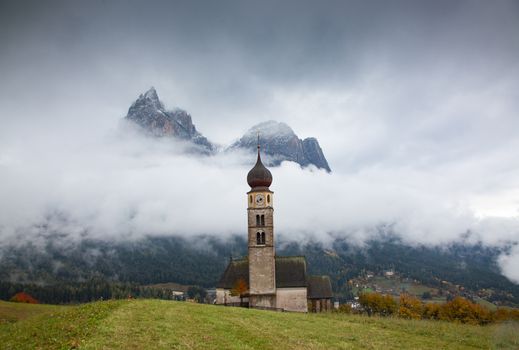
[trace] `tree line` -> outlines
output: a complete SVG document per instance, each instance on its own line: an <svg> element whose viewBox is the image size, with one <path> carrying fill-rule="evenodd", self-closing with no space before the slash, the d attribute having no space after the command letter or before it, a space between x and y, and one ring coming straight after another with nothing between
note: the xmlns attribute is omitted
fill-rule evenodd
<svg viewBox="0 0 519 350"><path fill-rule="evenodd" d="M170 300L177 298L170 289L147 286L143 286L132 283L116 283L99 280L93 280L77 283L56 284L50 285L24 284L18 284L7 282L0 282L0 299L5 300L9 300L19 293L23 293L29 295L37 300L41 303L57 304L81 303L99 300L114 299L137 298L150 298ZM199 294L203 293L197 290Z"/></svg>
<svg viewBox="0 0 519 350"><path fill-rule="evenodd" d="M519 309L505 308L499 308L493 311L481 305L461 297L457 297L445 303L425 303L413 296L408 294L401 294L398 301L393 296L376 293L363 293L359 295L359 303L361 308L357 310L353 309L350 304L342 304L338 312L366 314L370 316L376 315L385 317L390 316L408 319L440 320L482 325L510 320L514 320L519 321Z"/></svg>

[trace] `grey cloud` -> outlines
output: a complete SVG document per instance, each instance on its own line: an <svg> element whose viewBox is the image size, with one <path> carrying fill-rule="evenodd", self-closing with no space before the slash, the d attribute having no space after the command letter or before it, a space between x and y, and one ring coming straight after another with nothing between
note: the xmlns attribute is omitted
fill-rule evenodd
<svg viewBox="0 0 519 350"><path fill-rule="evenodd" d="M519 99L519 4L515 1L321 1L229 1L209 2L181 1L1 1L0 8L0 178L2 182L0 205L2 233L43 219L50 210L67 211L73 218L68 229L79 233L85 226L93 232L140 235L148 231L204 233L211 227L197 219L200 211L212 219L227 217L217 228L224 233L243 229L242 197L245 190L243 156L218 157L212 160L189 159L172 151L171 146L123 138L117 134L118 122L137 95L153 84L169 108L179 107L189 110L198 129L212 140L227 144L258 122L273 119L288 123L300 137L317 136L334 172L330 177L317 171L301 171L289 163L275 170L280 230L294 235L312 233L324 239L330 232L347 231L361 238L380 222L393 222L407 240L434 243L449 241L468 229L489 245L517 241L519 145L517 139ZM211 198L223 198L230 207L213 212L203 189L212 187ZM311 221L299 220L293 208L307 202L318 204L301 208ZM506 272L514 261L513 256L501 260ZM194 176L201 173L214 175L214 183ZM199 212L185 210L196 203ZM300 187L313 189L301 194Z"/></svg>

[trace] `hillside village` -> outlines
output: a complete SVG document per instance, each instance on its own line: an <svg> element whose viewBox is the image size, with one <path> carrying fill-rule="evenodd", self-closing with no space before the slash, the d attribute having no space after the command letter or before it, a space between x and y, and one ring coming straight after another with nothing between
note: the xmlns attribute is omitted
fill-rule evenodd
<svg viewBox="0 0 519 350"><path fill-rule="evenodd" d="M426 302L430 302L439 303L448 301L458 296L463 297L481 304L494 310L499 303L498 301L494 304L485 300L493 294L492 290L483 289L477 292L472 292L459 285L456 285L447 281L439 281L441 287L432 287L424 285L420 281L403 276L393 270L386 270L379 274L369 271L365 271L361 276L349 280L348 283L354 296L353 305L358 305L356 302L360 293L367 292L369 293L373 292L392 296L397 298L402 294L410 294Z"/></svg>
<svg viewBox="0 0 519 350"><path fill-rule="evenodd" d="M463 297L478 303L493 310L499 305L499 302L491 303L485 300L492 295L493 290L483 289L476 293L468 291L462 286L453 284L447 281L441 281L441 288L426 286L417 280L405 277L391 269L378 274L372 271L364 271L360 276L348 280L348 285L351 289L353 297L339 302L337 298L334 299L334 309L338 309L344 303L352 305L354 309L361 307L358 301L360 293L371 293L373 292L393 296L396 300L403 294L408 294L416 297L427 303L444 303L458 296ZM204 288L197 286L182 285L175 283L163 283L150 285L148 287L161 290L161 295L169 295L168 299L180 301L195 302L210 304L216 303L216 288Z"/></svg>

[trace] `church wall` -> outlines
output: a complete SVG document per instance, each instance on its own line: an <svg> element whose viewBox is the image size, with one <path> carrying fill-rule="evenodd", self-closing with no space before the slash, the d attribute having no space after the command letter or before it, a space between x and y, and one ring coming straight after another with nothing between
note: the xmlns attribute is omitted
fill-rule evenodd
<svg viewBox="0 0 519 350"><path fill-rule="evenodd" d="M273 247L249 247L249 279L250 283L249 290L251 295L258 294L275 293L276 288L275 283L275 260Z"/></svg>
<svg viewBox="0 0 519 350"><path fill-rule="evenodd" d="M287 311L308 312L307 297L307 291L306 287L301 287L299 288L278 288L276 292L276 299L277 303L276 307L284 309Z"/></svg>
<svg viewBox="0 0 519 350"><path fill-rule="evenodd" d="M236 303L240 303L240 297L238 296L231 296L230 294L230 290L221 288L217 288L216 291L216 304Z"/></svg>
<svg viewBox="0 0 519 350"><path fill-rule="evenodd" d="M251 307L256 307L275 308L276 306L276 295L258 295L254 296L250 296L250 303Z"/></svg>

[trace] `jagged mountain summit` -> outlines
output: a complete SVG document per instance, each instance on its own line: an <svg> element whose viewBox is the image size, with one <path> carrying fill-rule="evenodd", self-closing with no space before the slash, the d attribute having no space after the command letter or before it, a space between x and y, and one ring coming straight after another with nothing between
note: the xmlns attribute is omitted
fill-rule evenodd
<svg viewBox="0 0 519 350"><path fill-rule="evenodd" d="M311 137L301 140L287 124L274 121L267 121L254 126L246 132L244 136L230 146L230 149L239 149L255 150L257 146L257 136L260 135L262 150L266 155L265 162L270 166L276 166L286 160L295 162L303 166L314 165L318 168L331 172L331 170L319 144L316 138Z"/></svg>
<svg viewBox="0 0 519 350"><path fill-rule="evenodd" d="M152 86L148 91L140 95L136 101L131 106L125 119L134 123L141 127L147 133L159 137L174 137L179 139L193 142L204 153L212 153L217 149L211 142L198 131L192 121L191 115L182 109L166 110L162 102L161 102L155 89Z"/></svg>
<svg viewBox="0 0 519 350"><path fill-rule="evenodd" d="M268 121L256 125L249 129L246 134L228 148L229 150L242 149L255 151L257 146L257 134L260 134L266 164L270 166L277 166L283 161L292 161L304 166L313 165L330 173L331 170L317 140L312 137L301 140L287 124L274 121ZM145 133L158 137L171 137L193 143L196 147L195 151L205 154L214 154L218 148L199 132L197 131L190 114L181 109L167 110L152 86L149 90L139 96L129 109L125 119L141 128Z"/></svg>

